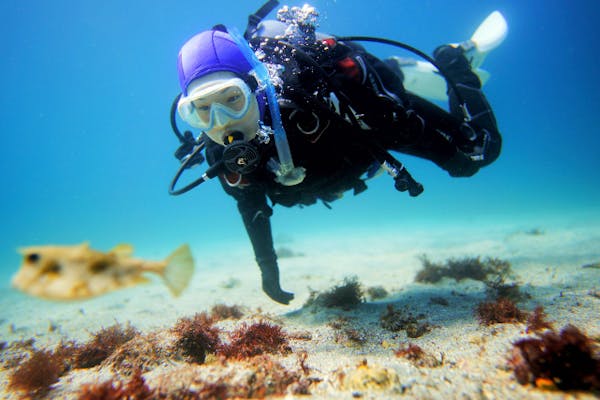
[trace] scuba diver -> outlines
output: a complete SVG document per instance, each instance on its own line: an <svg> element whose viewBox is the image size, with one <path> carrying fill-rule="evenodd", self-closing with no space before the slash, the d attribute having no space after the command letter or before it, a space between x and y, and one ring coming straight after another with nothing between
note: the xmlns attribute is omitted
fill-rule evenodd
<svg viewBox="0 0 600 400"><path fill-rule="evenodd" d="M181 91L171 107L171 125L181 144L174 154L182 163L170 187L171 195L181 194L216 176L224 190L235 199L253 248L262 278L262 289L274 301L288 305L295 295L282 289L270 222L272 207L277 204L287 207L312 205L319 201L327 206L351 189L355 196L367 189L365 180L384 170L393 177L395 189L417 197L424 189L389 151L404 153L430 160L454 177L469 177L497 159L501 148L501 137L491 108L481 90L483 71L476 73L487 52L503 39L506 28L503 17L497 12L482 32L463 43L437 47L433 59L412 47L392 40L367 37L340 37L315 31L317 12L309 6L278 9L277 20L263 20L279 2L271 0L249 17L248 27L243 35L219 25L195 35L184 44L178 55L178 69ZM383 42L412 51L429 62L393 58L381 60L365 50L360 41ZM200 178L179 189L174 188L182 173L206 160L209 166ZM436 94L449 100L449 112L418 95L419 85L434 98ZM176 123L175 112L187 123L201 132L196 138L190 131L180 132ZM489 40L489 23L501 31Z"/></svg>

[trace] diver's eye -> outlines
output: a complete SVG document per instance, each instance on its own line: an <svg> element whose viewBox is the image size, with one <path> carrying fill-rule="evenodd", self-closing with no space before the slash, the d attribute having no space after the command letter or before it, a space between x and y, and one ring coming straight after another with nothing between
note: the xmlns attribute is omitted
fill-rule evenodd
<svg viewBox="0 0 600 400"><path fill-rule="evenodd" d="M191 103L192 107L197 111L203 111L205 112L210 110L211 103L206 101L200 101L202 100L198 101L195 101Z"/></svg>
<svg viewBox="0 0 600 400"><path fill-rule="evenodd" d="M40 259L40 255L37 253L31 253L26 255L26 261L29 263L37 263Z"/></svg>
<svg viewBox="0 0 600 400"><path fill-rule="evenodd" d="M230 103L234 103L238 101L241 97L242 96L238 94L230 96L227 100L229 104Z"/></svg>

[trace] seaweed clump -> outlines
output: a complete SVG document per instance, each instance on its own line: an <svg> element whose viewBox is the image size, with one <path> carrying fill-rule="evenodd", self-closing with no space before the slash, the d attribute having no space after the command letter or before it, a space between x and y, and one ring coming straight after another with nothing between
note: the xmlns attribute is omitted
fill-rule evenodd
<svg viewBox="0 0 600 400"><path fill-rule="evenodd" d="M480 257L475 257L453 258L446 260L445 264L435 263L429 260L424 254L421 258L423 267L417 274L415 278L415 282L434 283L439 282L442 278L447 277L460 281L467 278L479 281L484 281L488 280L490 276L498 276L507 277L511 271L510 263L501 259L488 257L482 261Z"/></svg>
<svg viewBox="0 0 600 400"><path fill-rule="evenodd" d="M137 336L117 348L106 360L102 362L102 367L109 367L111 370L118 371L121 376L133 376L138 370L143 373L147 372L158 366L167 362L172 358L172 352L170 346L166 344L165 335L160 332L154 332Z"/></svg>
<svg viewBox="0 0 600 400"><path fill-rule="evenodd" d="M94 334L92 340L81 346L77 346L74 350L75 353L72 361L74 368L91 368L100 364L106 359L119 347L139 335L139 331L128 324L124 327L118 323L107 328L104 328Z"/></svg>
<svg viewBox="0 0 600 400"><path fill-rule="evenodd" d="M328 291L322 293L312 292L304 307L315 306L320 306L328 308L340 308L346 310L352 309L364 302L364 295L362 286L356 277L349 278L345 278L342 284L334 287Z"/></svg>
<svg viewBox="0 0 600 400"><path fill-rule="evenodd" d="M547 316L542 306L537 306L527 320L527 325L526 332L528 333L533 332L537 333L547 329L549 330L553 330L552 324L546 320Z"/></svg>
<svg viewBox="0 0 600 400"><path fill-rule="evenodd" d="M33 398L44 395L50 390L50 386L57 382L66 369L64 359L60 354L47 350L33 350L29 358L19 364L14 371L10 374L8 382L8 388L24 392L29 396Z"/></svg>
<svg viewBox="0 0 600 400"><path fill-rule="evenodd" d="M81 400L121 400L125 399L136 400L149 400L157 398L155 393L147 385L139 369L126 384L120 381L116 382L109 380L96 384L86 384L81 387L78 399Z"/></svg>
<svg viewBox="0 0 600 400"><path fill-rule="evenodd" d="M483 260L479 257L450 258L444 264L431 262L425 255L421 257L423 267L417 274L415 278L415 282L432 283L436 283L445 277L452 278L458 282L465 279L470 279L483 282L486 287L487 297L495 299L507 298L517 302L528 295L521 292L519 285L515 282L507 282L512 275L512 270L510 262L496 258L488 257Z"/></svg>
<svg viewBox="0 0 600 400"><path fill-rule="evenodd" d="M431 331L432 327L429 323L419 321L419 319L423 317L414 315L406 309L400 310L396 309L390 304L386 307L386 311L380 316L380 323L383 328L390 331L395 332L402 330L406 331L408 337L413 338L419 337Z"/></svg>
<svg viewBox="0 0 600 400"><path fill-rule="evenodd" d="M402 345L396 350L394 352L397 357L401 357L406 359L410 361L417 366L428 367L437 367L443 365L443 357L441 361L434 357L433 355L429 354L418 345L416 344L410 343L406 345Z"/></svg>
<svg viewBox="0 0 600 400"><path fill-rule="evenodd" d="M387 290L382 286L375 286L367 288L366 293L369 299L372 300L377 300L382 299L388 296L389 294Z"/></svg>
<svg viewBox="0 0 600 400"><path fill-rule="evenodd" d="M479 303L476 309L476 314L481 324L490 325L500 323L516 323L524 321L527 317L527 313L519 309L513 301L507 298L500 298L493 301Z"/></svg>
<svg viewBox="0 0 600 400"><path fill-rule="evenodd" d="M174 343L175 347L181 350L184 355L193 362L200 364L205 362L207 353L214 353L221 344L219 337L220 330L212 325L214 320L205 313L197 313L191 318L181 318L172 329L177 338Z"/></svg>
<svg viewBox="0 0 600 400"><path fill-rule="evenodd" d="M223 304L216 304L211 308L210 316L214 321L218 321L228 319L240 319L244 314L240 308L240 307L236 305L230 306Z"/></svg>
<svg viewBox="0 0 600 400"><path fill-rule="evenodd" d="M348 319L341 317L329 323L328 325L335 330L335 340L337 343L341 343L349 345L356 345L363 346L367 341L367 336L366 332L362 331L352 328Z"/></svg>
<svg viewBox="0 0 600 400"><path fill-rule="evenodd" d="M249 358L267 353L275 354L278 353L285 354L291 352L287 335L283 332L281 327L267 322L262 321L249 325L245 323L230 334L231 342L223 345L218 349L218 353L228 358L241 359Z"/></svg>
<svg viewBox="0 0 600 400"><path fill-rule="evenodd" d="M513 369L517 380L521 385L532 384L539 387L556 388L563 390L600 390L600 357L598 353L597 344L573 325L567 325L560 332L550 331L540 334L538 338L527 338L515 342L509 364Z"/></svg>

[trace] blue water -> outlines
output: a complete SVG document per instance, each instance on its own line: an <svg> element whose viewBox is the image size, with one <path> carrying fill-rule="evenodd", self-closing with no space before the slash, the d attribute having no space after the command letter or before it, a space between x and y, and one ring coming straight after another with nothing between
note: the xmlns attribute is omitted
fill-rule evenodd
<svg viewBox="0 0 600 400"><path fill-rule="evenodd" d="M170 197L166 188L178 165L172 154L178 144L169 127L168 110L178 90L176 60L179 47L194 34L219 22L244 30L248 13L261 6L261 1L194 1L50 1L0 2L2 47L0 110L1 151L0 266L3 287L19 264L18 245L90 242L96 248L107 249L122 241L136 245L143 256L158 258L184 241L191 243L196 253L222 251L228 244L249 246L233 199L225 195L217 181L208 183L181 197ZM427 190L417 199L395 191L390 177L383 176L370 183L370 190L353 199L349 193L330 210L318 205L304 209L276 207L273 222L276 238L331 231L333 235L382 227L426 227L523 222L542 225L563 218L596 225L600 219L599 151L600 59L597 55L599 31L596 19L600 4L593 0L568 3L560 0L500 1L391 0L347 1L320 0L312 2L322 13L320 30L341 35L377 35L403 41L430 53L438 44L465 40L491 11L498 8L508 20L510 31L505 43L489 55L483 66L493 74L485 89L496 114L504 139L503 153L498 161L470 179L453 179L433 164L408 157L399 157ZM397 53L394 49L366 46L382 57Z"/></svg>

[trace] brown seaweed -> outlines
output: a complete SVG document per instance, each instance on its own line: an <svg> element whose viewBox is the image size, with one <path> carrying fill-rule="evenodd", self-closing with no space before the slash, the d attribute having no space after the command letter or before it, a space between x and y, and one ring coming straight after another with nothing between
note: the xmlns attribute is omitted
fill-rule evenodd
<svg viewBox="0 0 600 400"><path fill-rule="evenodd" d="M415 282L432 283L438 283L443 277L448 277L458 281L466 279L471 279L479 281L486 281L493 278L489 277L502 277L503 280L511 274L511 267L509 262L496 258L488 257L483 260L479 257L450 258L444 263L435 263L429 260L424 254L421 258L423 267L417 274L415 278Z"/></svg>
<svg viewBox="0 0 600 400"><path fill-rule="evenodd" d="M148 400L157 399L156 394L147 385L139 369L133 375L130 380L126 383L119 381L112 381L110 380L95 384L86 384L81 387L78 399L83 400Z"/></svg>
<svg viewBox="0 0 600 400"><path fill-rule="evenodd" d="M396 309L390 304L386 306L386 310L380 317L380 325L385 329L394 332L405 330L408 337L413 338L419 337L431 331L432 327L429 323L419 321L420 318L416 316L405 308L406 309Z"/></svg>
<svg viewBox="0 0 600 400"><path fill-rule="evenodd" d="M552 330L553 328L552 324L546 320L547 316L544 310L543 306L537 306L527 320L527 324L526 333L537 333L547 329Z"/></svg>
<svg viewBox="0 0 600 400"><path fill-rule="evenodd" d="M57 382L65 370L65 366L64 359L60 356L49 350L34 350L31 354L29 358L19 364L9 375L8 386L11 389L20 391L25 393L30 397L36 397L45 395L50 389L51 385Z"/></svg>
<svg viewBox="0 0 600 400"><path fill-rule="evenodd" d="M250 325L244 323L230 335L231 341L223 345L218 349L218 353L228 358L239 359L244 359L268 353L275 354L277 353L284 354L291 352L287 335L284 333L281 327L264 321L261 321Z"/></svg>
<svg viewBox="0 0 600 400"><path fill-rule="evenodd" d="M562 390L600 390L600 357L597 351L597 344L573 325L567 325L558 333L552 330L539 335L539 337L522 339L514 343L512 355L508 363L513 369L517 381L523 385L528 384L547 387L552 386Z"/></svg>
<svg viewBox="0 0 600 400"><path fill-rule="evenodd" d="M244 314L240 307L236 305L230 306L223 304L218 304L213 306L210 312L210 316L214 322L227 319L240 319Z"/></svg>
<svg viewBox="0 0 600 400"><path fill-rule="evenodd" d="M309 298L304 305L304 307L308 307L313 306L331 308L340 308L345 310L349 310L356 307L360 304L364 302L364 294L362 286L356 277L348 277L344 279L343 283L334 287L326 292L320 293L312 292Z"/></svg>
<svg viewBox="0 0 600 400"><path fill-rule="evenodd" d="M428 368L438 367L443 364L443 353L441 359L438 359L432 355L428 353L418 345L411 343L407 343L409 344L401 345L394 353L397 357L401 357L406 359L410 361L415 365L421 367L430 367Z"/></svg>
<svg viewBox="0 0 600 400"><path fill-rule="evenodd" d="M481 324L490 325L500 323L516 323L524 321L527 317L527 313L519 309L515 303L511 300L506 298L500 298L493 301L479 303L476 309L476 314Z"/></svg>
<svg viewBox="0 0 600 400"><path fill-rule="evenodd" d="M205 362L207 353L214 353L221 344L219 337L220 330L213 326L213 318L209 317L206 313L197 313L191 318L181 318L172 329L176 336L175 347L183 352L184 355L193 362L201 364Z"/></svg>
<svg viewBox="0 0 600 400"><path fill-rule="evenodd" d="M76 350L72 365L76 368L90 368L100 364L114 352L119 347L139 334L138 330L128 324L124 327L118 323L107 328L104 328L93 334L92 339L83 345L79 346Z"/></svg>

